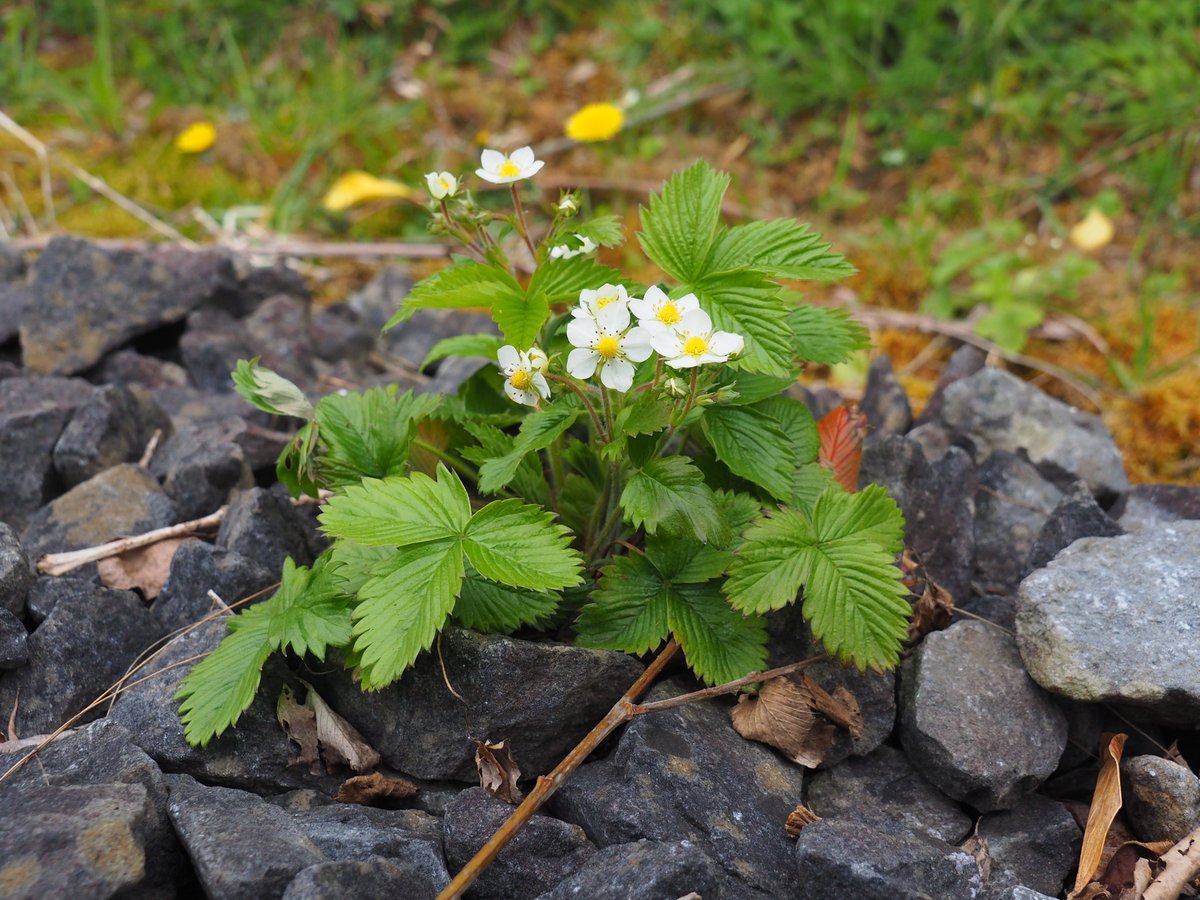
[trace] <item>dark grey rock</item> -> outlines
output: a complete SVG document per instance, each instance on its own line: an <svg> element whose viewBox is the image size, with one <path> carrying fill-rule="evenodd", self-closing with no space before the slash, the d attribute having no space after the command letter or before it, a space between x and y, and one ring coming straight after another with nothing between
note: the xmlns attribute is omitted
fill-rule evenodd
<svg viewBox="0 0 1200 900"><path fill-rule="evenodd" d="M13 377L0 380L0 458L5 462L0 468L0 519L18 531L23 529L32 515L59 489L53 478L53 449L67 423L79 405L88 402L93 387L80 379Z"/></svg>
<svg viewBox="0 0 1200 900"><path fill-rule="evenodd" d="M1012 593L1026 571L1034 543L1063 495L1054 485L1044 479L1033 465L1012 453L997 450L978 467L978 488L975 500L975 546L977 575L988 589L1003 593Z"/></svg>
<svg viewBox="0 0 1200 900"><path fill-rule="evenodd" d="M1055 900L1055 898L1024 886L1011 884L993 891L988 895L991 900Z"/></svg>
<svg viewBox="0 0 1200 900"><path fill-rule="evenodd" d="M21 320L30 301L31 293L26 285L18 283L0 283L0 344L7 343L18 335Z"/></svg>
<svg viewBox="0 0 1200 900"><path fill-rule="evenodd" d="M443 633L442 652L449 681L465 699L470 722L459 712L464 709L447 691L436 655L424 654L398 682L377 692L364 693L344 671L319 678L318 691L369 740L389 765L417 778L475 781L474 747L467 733L492 740L509 739L520 768L528 776L549 772L610 708L643 670L637 660L624 654L449 629Z"/></svg>
<svg viewBox="0 0 1200 900"><path fill-rule="evenodd" d="M134 464L122 464L109 469L78 485L40 510L30 521L23 535L23 542L31 558L36 560L46 553L74 550L100 544L118 537L134 535L173 524L178 520L175 505L148 471Z"/></svg>
<svg viewBox="0 0 1200 900"><path fill-rule="evenodd" d="M179 355L192 385L202 390L214 392L232 392L233 384L230 375L239 359L248 359L255 355L247 341L242 323L231 315L218 309L205 307L188 316L186 330L179 340Z"/></svg>
<svg viewBox="0 0 1200 900"><path fill-rule="evenodd" d="M1058 553L1076 540L1085 537L1111 537L1124 534L1125 530L1102 511L1085 483L1077 482L1063 497L1052 512L1035 541L1031 550L1026 573L1045 566Z"/></svg>
<svg viewBox="0 0 1200 900"><path fill-rule="evenodd" d="M945 392L951 385L980 371L986 364L986 355L977 348L968 344L964 344L954 351L940 373L935 389L927 401L917 421L918 425L936 422L941 414Z"/></svg>
<svg viewBox="0 0 1200 900"><path fill-rule="evenodd" d="M199 540L188 540L179 546L172 559L168 578L153 605L153 614L167 633L186 627L210 615L214 610L214 603L207 593L211 589L228 604L244 599L279 581L279 571L270 569L235 552L219 549Z"/></svg>
<svg viewBox="0 0 1200 900"><path fill-rule="evenodd" d="M909 431L906 437L918 444L929 461L933 462L940 458L952 446L950 434L938 424L930 422L918 426Z"/></svg>
<svg viewBox="0 0 1200 900"><path fill-rule="evenodd" d="M1166 841L1177 842L1200 825L1200 779L1185 766L1156 756L1142 755L1123 760L1121 766L1122 780L1124 787L1124 810L1137 837L1144 841Z"/></svg>
<svg viewBox="0 0 1200 900"><path fill-rule="evenodd" d="M408 270L397 266L389 266L383 270L365 286L347 299L346 304L362 321L367 328L378 334L396 311L411 289L413 283Z"/></svg>
<svg viewBox="0 0 1200 900"><path fill-rule="evenodd" d="M38 576L32 585L27 595L26 612L30 621L34 626L39 625L48 618L54 607L64 597L78 594L89 595L99 586L98 579L74 572L63 576Z"/></svg>
<svg viewBox="0 0 1200 900"><path fill-rule="evenodd" d="M883 435L903 435L912 426L912 411L907 395L895 374L890 357L881 354L871 362L863 395L859 405L860 411L865 414L871 431L867 439L867 443L873 442Z"/></svg>
<svg viewBox="0 0 1200 900"><path fill-rule="evenodd" d="M986 368L967 378L956 382L946 389L939 421L948 429L977 441L986 451L1005 450L1014 453L1024 450L1029 459L1046 474L1063 473L1085 481L1095 495L1112 498L1129 488L1129 484L1118 449L1111 435L1098 416L1086 413L1052 398L1010 374L995 368Z"/></svg>
<svg viewBox="0 0 1200 900"><path fill-rule="evenodd" d="M290 557L298 565L310 565L314 559L310 541L317 536L310 522L284 492L254 487L234 493L217 536L217 545L251 559L269 571L280 573L284 560Z"/></svg>
<svg viewBox="0 0 1200 900"><path fill-rule="evenodd" d="M254 900L281 897L290 882L302 870L325 861L324 855L285 811L248 792L228 788L204 786L186 775L167 775L166 780L170 791L169 812L176 831L190 858L207 897Z"/></svg>
<svg viewBox="0 0 1200 900"><path fill-rule="evenodd" d="M422 309L417 311L412 317L384 334L381 342L386 351L414 365L420 365L437 342L445 338L462 334L481 333L493 334L497 332L496 324L489 316L457 310Z"/></svg>
<svg viewBox="0 0 1200 900"><path fill-rule="evenodd" d="M695 846L686 841L665 843L646 841L615 845L602 849L572 875L541 896L537 900L651 900L680 898L692 894L714 898L721 897L722 876L719 867Z"/></svg>
<svg viewBox="0 0 1200 900"><path fill-rule="evenodd" d="M781 825L802 799L804 769L787 761L765 745L743 739L730 725L729 703L704 701L637 717L627 728L611 758L583 765L549 802L553 814L580 825L599 847L628 843L643 839L665 842L690 841L723 869L728 886L727 896L742 898L790 897L795 882L791 869L792 848ZM649 700L663 699L691 689L690 683L672 679L650 691Z"/></svg>
<svg viewBox="0 0 1200 900"><path fill-rule="evenodd" d="M14 529L0 521L0 609L6 610L18 618L24 615L27 595L36 578L30 561Z"/></svg>
<svg viewBox="0 0 1200 900"><path fill-rule="evenodd" d="M118 464L138 461L156 429L169 436L171 429L170 419L145 391L136 393L122 386L106 385L96 389L87 403L77 409L56 443L53 452L54 468L65 486L74 486Z"/></svg>
<svg viewBox="0 0 1200 900"><path fill-rule="evenodd" d="M1060 553L1048 566L1029 575L1020 585L1016 619L1018 645L1029 674L1047 690L1082 702L1111 702L1146 720L1193 727L1200 716L1200 641L1182 636L1200 635L1200 522L1179 521L1112 538L1083 538Z"/></svg>
<svg viewBox="0 0 1200 900"><path fill-rule="evenodd" d="M824 820L807 826L800 832L795 849L797 889L794 895L809 900L924 900L966 900L985 896L985 885L974 858L961 850L918 831L882 830L872 823L849 820Z"/></svg>
<svg viewBox="0 0 1200 900"><path fill-rule="evenodd" d="M49 733L94 700L125 674L129 666L162 635L149 611L134 593L97 587L90 595L76 595L60 599L50 616L27 638L28 664L0 677L0 709L12 710L19 690L19 701L16 719L18 735ZM85 722L104 714L101 707L81 719Z"/></svg>
<svg viewBox="0 0 1200 900"><path fill-rule="evenodd" d="M28 660L27 632L22 622L7 609L0 607L0 670L18 668L26 664Z"/></svg>
<svg viewBox="0 0 1200 900"><path fill-rule="evenodd" d="M1148 526L1185 519L1190 520L1200 519L1200 485L1138 484L1131 487L1112 508L1111 515L1126 529L1131 531Z"/></svg>
<svg viewBox="0 0 1200 900"><path fill-rule="evenodd" d="M95 371L94 378L101 383L127 386L139 386L149 390L182 386L187 383L187 372L178 364L153 356L145 355L131 349L123 349L107 355Z"/></svg>
<svg viewBox="0 0 1200 900"><path fill-rule="evenodd" d="M25 260L21 252L5 244L0 244L0 283L6 283L16 281L24 277L26 270Z"/></svg>
<svg viewBox="0 0 1200 900"><path fill-rule="evenodd" d="M969 456L959 448L950 448L934 462L929 462L918 443L905 437L885 435L864 450L860 474L860 484L877 483L887 488L905 515L905 545L915 553L931 577L959 602L969 593L976 550L976 537L972 524L976 509L975 490L975 468Z"/></svg>
<svg viewBox="0 0 1200 900"><path fill-rule="evenodd" d="M6 898L81 897L136 897L167 894L160 886L148 884L148 844L154 819L146 788L139 784L27 785L3 789L4 816L0 818L0 888Z"/></svg>
<svg viewBox="0 0 1200 900"><path fill-rule="evenodd" d="M1011 810L991 813L982 818L978 827L979 837L986 841L994 865L993 881L1004 878L995 868L1002 869L1020 885L1057 897L1062 890L1064 882L1077 863L1082 833L1074 818L1062 804L1037 794L1031 794Z"/></svg>
<svg viewBox="0 0 1200 900"><path fill-rule="evenodd" d="M952 798L966 802L981 812L1012 808L1055 770L1066 743L1067 720L1054 702L1027 676L1013 639L998 629L978 621L957 621L944 631L931 633L903 664L900 695L900 735L906 752L916 769Z"/></svg>
<svg viewBox="0 0 1200 900"><path fill-rule="evenodd" d="M186 520L207 515L214 512L225 503L231 490L254 486L253 474L239 445L225 438L221 432L203 425L192 425L183 427L159 447L151 463L151 470L162 483L164 489L174 502L180 518Z"/></svg>
<svg viewBox="0 0 1200 900"><path fill-rule="evenodd" d="M312 318L312 336L315 352L318 358L333 363L345 360L361 365L376 346L378 331L366 326L347 304L334 304L317 309Z"/></svg>
<svg viewBox="0 0 1200 900"><path fill-rule="evenodd" d="M421 387L421 392L448 394L455 394L464 383L479 371L491 365L489 361L472 357L449 357L437 363L435 376Z"/></svg>
<svg viewBox="0 0 1200 900"><path fill-rule="evenodd" d="M442 827L440 819L418 810L406 809L389 810L344 803L334 803L303 810L292 810L293 820L329 860L365 859L374 856L425 862L446 873L441 851Z"/></svg>
<svg viewBox="0 0 1200 900"><path fill-rule="evenodd" d="M342 900L351 896L355 900L433 900L450 881L433 878L424 870L379 857L365 860L321 863L302 870L288 886L283 895L283 900Z"/></svg>
<svg viewBox="0 0 1200 900"><path fill-rule="evenodd" d="M265 301L242 323L246 343L260 359L260 364L301 386L311 383L315 374L315 347L311 333L308 303L285 295L277 295Z"/></svg>
<svg viewBox="0 0 1200 900"><path fill-rule="evenodd" d="M239 319L251 314L262 301L279 294L283 294L305 301L310 300L310 292L306 280L302 274L284 263L262 266L248 265L244 257L234 261L239 275L235 289L211 298L208 304L229 313Z"/></svg>
<svg viewBox="0 0 1200 900"><path fill-rule="evenodd" d="M537 897L579 869L596 851L580 827L537 813L519 832L473 886L471 895L481 899L523 900ZM513 807L491 796L482 788L477 787L461 792L447 807L444 822L444 838L446 857L451 869L458 872L512 814Z"/></svg>
<svg viewBox="0 0 1200 900"><path fill-rule="evenodd" d="M902 752L888 746L882 746L869 756L848 760L830 769L816 773L808 786L807 806L822 818L870 821L882 820L891 827L899 826L914 832L921 832L950 844L960 844L972 830L972 819L956 804L918 773Z"/></svg>
<svg viewBox="0 0 1200 900"><path fill-rule="evenodd" d="M104 250L86 241L70 237L54 237L33 266L30 283L31 300L20 325L25 367L37 373L72 374L99 362L103 355L131 338L180 319L232 280L230 261L218 254L206 252L194 253L172 249L140 253Z"/></svg>

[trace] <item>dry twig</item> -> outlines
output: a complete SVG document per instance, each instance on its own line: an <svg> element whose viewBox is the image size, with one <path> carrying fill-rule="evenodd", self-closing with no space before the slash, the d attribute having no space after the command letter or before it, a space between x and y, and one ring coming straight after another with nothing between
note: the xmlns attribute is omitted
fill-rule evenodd
<svg viewBox="0 0 1200 900"><path fill-rule="evenodd" d="M1152 881L1143 894L1143 900L1176 900L1190 882L1200 874L1200 828L1199 826L1163 855L1161 859L1165 865L1164 870Z"/></svg>

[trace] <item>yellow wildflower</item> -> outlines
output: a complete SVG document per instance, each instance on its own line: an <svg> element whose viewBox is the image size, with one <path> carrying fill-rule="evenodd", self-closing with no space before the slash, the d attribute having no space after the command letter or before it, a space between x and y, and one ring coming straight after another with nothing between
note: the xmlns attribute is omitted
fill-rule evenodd
<svg viewBox="0 0 1200 900"><path fill-rule="evenodd" d="M175 146L178 151L188 154L199 154L212 147L216 139L216 128L211 122L202 121L191 124L175 138Z"/></svg>
<svg viewBox="0 0 1200 900"><path fill-rule="evenodd" d="M1078 248L1085 251L1091 251L1100 249L1112 241L1115 231L1113 222L1099 208L1092 208L1083 220L1070 229L1069 235L1071 242Z"/></svg>
<svg viewBox="0 0 1200 900"><path fill-rule="evenodd" d="M566 136L579 142L597 142L609 140L619 132L624 123L624 113L620 107L610 103L592 103L584 106L569 118L565 127Z"/></svg>
<svg viewBox="0 0 1200 900"><path fill-rule="evenodd" d="M333 184L323 199L322 204L325 209L335 212L341 211L370 200L390 198L415 199L416 195L413 189L406 185L396 181L378 178L364 171L353 171L342 176Z"/></svg>

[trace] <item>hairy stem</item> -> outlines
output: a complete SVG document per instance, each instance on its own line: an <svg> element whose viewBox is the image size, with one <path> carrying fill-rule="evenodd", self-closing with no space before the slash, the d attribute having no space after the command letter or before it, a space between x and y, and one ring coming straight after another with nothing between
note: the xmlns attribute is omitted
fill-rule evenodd
<svg viewBox="0 0 1200 900"><path fill-rule="evenodd" d="M535 266L537 261L537 252L531 238L523 209L519 196L515 182L510 184L511 191L520 231L530 252Z"/></svg>
<svg viewBox="0 0 1200 900"><path fill-rule="evenodd" d="M597 438L606 443L609 439L593 405L584 391L571 379L547 371L544 375L549 380L560 382L565 385L580 397L595 426Z"/></svg>

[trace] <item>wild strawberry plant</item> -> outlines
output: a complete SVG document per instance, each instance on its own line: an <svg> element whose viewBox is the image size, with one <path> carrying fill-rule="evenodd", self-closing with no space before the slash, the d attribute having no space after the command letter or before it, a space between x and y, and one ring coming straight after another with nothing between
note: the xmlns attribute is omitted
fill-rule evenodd
<svg viewBox="0 0 1200 900"><path fill-rule="evenodd" d="M449 623L486 631L571 627L578 645L644 654L674 635L694 673L709 683L729 682L765 666L767 613L803 599L803 615L831 655L865 669L895 666L910 612L896 559L904 523L896 505L879 486L851 493L820 464L818 430L806 406L786 393L806 360L833 365L867 344L864 330L841 311L806 305L780 282L837 279L853 270L805 225L789 218L725 227L719 212L730 179L702 162L675 174L642 211L638 244L667 280L644 285L593 259L594 249L620 245L623 231L612 215L580 221L578 196L562 195L539 242L529 227L517 187L543 165L527 147L510 155L484 150L479 178L511 187L513 214L499 215L480 207L452 172L429 173L433 230L460 240L468 255L415 285L388 327L423 309L488 307L501 333L454 336L435 345L425 365L454 354L492 360L452 397L377 389L326 396L313 406L298 388L252 361L240 363L233 377L239 393L260 409L305 421L277 468L294 494L328 492L319 522L334 543L310 568L287 564L278 593L230 618L228 637L185 678L178 695L188 741L202 745L234 723L254 698L265 659L279 650L322 658L336 647L368 691L396 681Z"/></svg>

